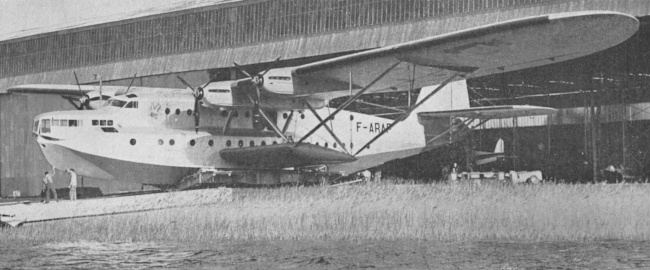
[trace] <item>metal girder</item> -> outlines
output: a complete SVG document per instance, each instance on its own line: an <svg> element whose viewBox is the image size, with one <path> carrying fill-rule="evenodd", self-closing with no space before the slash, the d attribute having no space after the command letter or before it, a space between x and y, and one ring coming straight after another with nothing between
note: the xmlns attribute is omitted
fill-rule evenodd
<svg viewBox="0 0 650 270"><path fill-rule="evenodd" d="M329 126L325 125L324 126L326 129L330 134L343 149L348 155L349 153L345 146L335 134L331 129ZM305 102L306 105L313 114L319 121L323 121L322 119L308 102Z"/></svg>
<svg viewBox="0 0 650 270"><path fill-rule="evenodd" d="M356 156L364 150L368 146L379 138L385 134L396 124L408 118L413 111L423 104L430 98L439 91L461 74L461 72L457 72L451 76L442 83L434 90L415 105L409 108L403 115L398 118L385 129L381 131L381 132L368 142L353 155Z"/></svg>
<svg viewBox="0 0 650 270"><path fill-rule="evenodd" d="M391 66L382 73L374 80L363 88L358 93L351 97L332 113L311 130L296 143L297 146L301 143L315 132L328 121L332 119L339 112L344 109L351 104L367 91L368 89L382 78L398 65L402 62L398 62Z"/></svg>

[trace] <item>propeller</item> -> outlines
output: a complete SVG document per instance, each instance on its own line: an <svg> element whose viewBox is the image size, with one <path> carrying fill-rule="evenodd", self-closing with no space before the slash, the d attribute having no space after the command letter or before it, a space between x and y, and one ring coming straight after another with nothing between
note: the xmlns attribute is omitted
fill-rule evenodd
<svg viewBox="0 0 650 270"><path fill-rule="evenodd" d="M192 90L193 94L195 98L193 116L194 114L195 124L195 132L198 133L198 129L200 121L199 108L199 102L203 99L204 95L204 90L203 90L211 81L211 80L207 82L204 86L200 86L195 89L181 77L177 76L178 79L185 85Z"/></svg>
<svg viewBox="0 0 650 270"><path fill-rule="evenodd" d="M250 82L251 81L255 87L255 94L256 98L253 100L254 106L254 111L259 112L259 106L261 97L261 93L260 89L264 84L264 76L267 72L275 67L281 58L282 57L278 57L271 63L267 67L263 72L252 75L248 72L241 66L235 62L233 62L234 66L242 73L250 78Z"/></svg>
<svg viewBox="0 0 650 270"><path fill-rule="evenodd" d="M74 106L79 110L83 110L85 106L86 109L91 109L89 102L89 96L82 91L80 85L77 75L75 71L73 71L74 76L76 81L77 86L78 86L81 98L79 100L80 103L79 106ZM70 102L72 101L70 100L69 100Z"/></svg>

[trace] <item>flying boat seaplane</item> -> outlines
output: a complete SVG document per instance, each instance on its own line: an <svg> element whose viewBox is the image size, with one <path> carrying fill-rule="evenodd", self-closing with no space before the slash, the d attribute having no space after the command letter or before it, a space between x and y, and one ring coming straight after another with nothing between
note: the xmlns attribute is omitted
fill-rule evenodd
<svg viewBox="0 0 650 270"><path fill-rule="evenodd" d="M58 94L78 103L79 110L49 112L34 117L33 130L36 140L48 162L59 168L74 168L79 175L99 179L123 181L154 185L174 185L187 175L200 171L234 174L242 172L255 174L259 183L278 183L286 175L294 176L306 172L335 176L346 175L377 166L389 161L416 155L455 141L462 134L490 119L554 113L556 109L524 105L514 106L470 107L465 79L544 65L576 58L606 49L622 42L635 33L639 24L634 17L620 13L596 11L588 12L552 14L508 21L360 52L293 67L274 68L279 58L259 74L249 74L241 65L234 66L248 77L237 80L209 82L197 87L178 77L188 88L180 89L122 86L74 85L17 85L8 90L13 93L42 94ZM406 91L422 88L415 104L399 111L402 115L392 119L345 110L365 94ZM327 107L331 99L348 97L338 108Z"/></svg>

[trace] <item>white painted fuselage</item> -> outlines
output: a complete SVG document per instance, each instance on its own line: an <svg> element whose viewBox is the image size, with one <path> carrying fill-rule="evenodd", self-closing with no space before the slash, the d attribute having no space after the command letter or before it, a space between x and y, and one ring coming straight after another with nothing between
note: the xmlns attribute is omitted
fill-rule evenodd
<svg viewBox="0 0 650 270"><path fill-rule="evenodd" d="M217 108L200 106L200 128L196 132L194 122L194 97L189 90L145 90L136 88L129 95L114 96L107 105L96 110L59 111L40 114L34 120L34 134L47 160L58 168L73 168L81 175L93 178L159 185L173 184L196 169L209 169L225 171L261 170L269 168L256 168L222 159L218 151L227 148L251 147L284 143L269 127L259 128L260 121L253 112L253 108ZM324 164L327 172L344 175L379 165L387 161L420 153L425 145L424 129L414 112L408 119L399 123L385 135L358 154L355 162L336 164ZM342 111L326 124L340 139L342 146L322 127L304 142L352 154L393 122L389 119L347 111ZM291 111L278 110L270 113L277 126L285 129L285 136L298 140L320 122L309 110L294 111L292 118ZM334 110L326 107L316 110L322 119ZM433 98L431 104L450 101ZM438 106L423 106L420 110L431 109ZM278 171L297 168L274 168ZM439 108L449 109L449 105ZM456 87L465 91L464 87Z"/></svg>

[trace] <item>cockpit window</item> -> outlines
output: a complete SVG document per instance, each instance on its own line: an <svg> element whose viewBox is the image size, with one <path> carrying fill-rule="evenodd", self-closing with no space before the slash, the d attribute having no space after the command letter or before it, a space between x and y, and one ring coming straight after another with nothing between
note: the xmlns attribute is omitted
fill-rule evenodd
<svg viewBox="0 0 650 270"><path fill-rule="evenodd" d="M126 101L118 100L113 100L110 102L110 106L117 107L121 107L119 108L125 107L123 106L127 103Z"/></svg>
<svg viewBox="0 0 650 270"><path fill-rule="evenodd" d="M138 102L136 101L132 101L128 102L124 108L138 108Z"/></svg>
<svg viewBox="0 0 650 270"><path fill-rule="evenodd" d="M50 133L51 128L51 124L50 119L43 119L41 123L41 133Z"/></svg>
<svg viewBox="0 0 650 270"><path fill-rule="evenodd" d="M39 122L36 118L36 120L34 120L33 131L33 133L37 133L38 132L38 128Z"/></svg>

